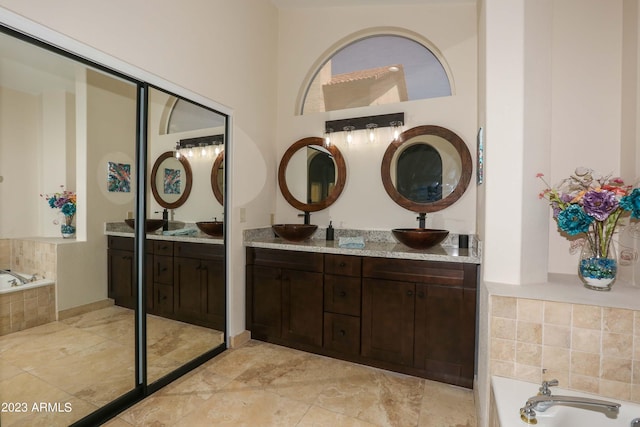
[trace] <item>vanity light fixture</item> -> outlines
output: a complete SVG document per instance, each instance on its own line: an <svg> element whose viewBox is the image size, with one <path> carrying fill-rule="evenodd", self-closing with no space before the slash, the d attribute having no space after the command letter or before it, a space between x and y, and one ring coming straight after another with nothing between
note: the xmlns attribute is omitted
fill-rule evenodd
<svg viewBox="0 0 640 427"><path fill-rule="evenodd" d="M402 128L404 121L404 113L393 113L381 115L329 121L325 121L325 129L324 136L326 145L330 144L331 137L330 135L334 129L340 129L346 133L346 139L348 143L352 143L354 136L354 132L360 130L367 130L367 139L373 143L376 139L377 128L391 127L394 134L394 140L402 132Z"/></svg>
<svg viewBox="0 0 640 427"><path fill-rule="evenodd" d="M333 129L329 128L325 130L324 137L324 143L326 147L329 147L331 144L331 134L333 131Z"/></svg>
<svg viewBox="0 0 640 427"><path fill-rule="evenodd" d="M353 132L356 128L353 126L345 126L344 125L343 130L346 134L346 139L349 144L353 141Z"/></svg>
<svg viewBox="0 0 640 427"><path fill-rule="evenodd" d="M195 156L205 159L211 157L211 152L213 151L217 156L223 148L224 142L224 135L214 135L210 136L182 139L176 143L174 154L175 158L179 158L182 156L186 156L191 159ZM212 151L211 146L212 146L216 147Z"/></svg>

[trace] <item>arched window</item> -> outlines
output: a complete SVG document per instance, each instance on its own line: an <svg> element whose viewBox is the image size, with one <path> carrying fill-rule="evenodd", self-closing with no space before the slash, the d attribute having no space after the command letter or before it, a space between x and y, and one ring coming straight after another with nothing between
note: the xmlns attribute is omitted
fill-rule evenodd
<svg viewBox="0 0 640 427"><path fill-rule="evenodd" d="M395 35L375 35L359 39L341 48L319 67L306 90L300 114L336 110L446 96L450 96L452 92L448 76L442 64L432 51L419 42L403 36Z"/></svg>

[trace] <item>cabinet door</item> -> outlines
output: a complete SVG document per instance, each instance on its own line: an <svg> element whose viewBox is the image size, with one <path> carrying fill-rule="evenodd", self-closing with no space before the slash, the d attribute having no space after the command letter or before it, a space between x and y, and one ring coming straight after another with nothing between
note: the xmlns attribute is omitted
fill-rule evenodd
<svg viewBox="0 0 640 427"><path fill-rule="evenodd" d="M374 279L368 278L363 280L362 323L362 356L369 358L408 366L413 364L415 285L408 282Z"/></svg>
<svg viewBox="0 0 640 427"><path fill-rule="evenodd" d="M174 260L174 313L180 320L190 321L200 318L203 311L203 307L206 303L206 290L201 286L202 282L201 276L203 272L201 265L201 261L197 259L176 257Z"/></svg>
<svg viewBox="0 0 640 427"><path fill-rule="evenodd" d="M475 342L475 291L458 287L439 286L420 284L416 287L415 342L415 367L425 370L428 378L434 379L468 387L472 386L473 377Z"/></svg>
<svg viewBox="0 0 640 427"><path fill-rule="evenodd" d="M321 347L323 334L323 284L322 273L292 270L282 270L282 297L283 311L282 338L294 343L305 344Z"/></svg>
<svg viewBox="0 0 640 427"><path fill-rule="evenodd" d="M277 268L253 265L248 268L247 275L247 283L248 287L247 292L247 324L254 338L267 340L270 338L280 338L282 326L282 293L281 270Z"/></svg>
<svg viewBox="0 0 640 427"><path fill-rule="evenodd" d="M116 305L134 309L136 300L135 275L135 268L133 252L129 251L114 249L108 249L108 269L109 297L114 299Z"/></svg>
<svg viewBox="0 0 640 427"><path fill-rule="evenodd" d="M202 285L206 292L205 304L202 314L207 326L223 331L225 323L225 309L226 305L225 296L225 274L223 261L201 260L201 267L202 275L201 277L203 281Z"/></svg>

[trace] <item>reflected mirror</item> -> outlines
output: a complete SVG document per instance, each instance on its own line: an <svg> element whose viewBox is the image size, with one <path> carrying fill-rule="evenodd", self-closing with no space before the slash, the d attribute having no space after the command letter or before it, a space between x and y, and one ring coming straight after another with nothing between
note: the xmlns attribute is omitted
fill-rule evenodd
<svg viewBox="0 0 640 427"><path fill-rule="evenodd" d="M381 168L382 181L386 191L395 202L409 210L421 213L433 212L443 209L452 204L460 198L468 186L472 172L472 163L469 151L463 140L456 134L448 129L436 126L419 126L406 131L390 144L385 152Z"/></svg>
<svg viewBox="0 0 640 427"><path fill-rule="evenodd" d="M223 193L224 185L224 152L220 152L217 156L213 164L211 172L211 184L212 190L216 199L221 206L224 202L224 197Z"/></svg>
<svg viewBox="0 0 640 427"><path fill-rule="evenodd" d="M152 193L157 203L163 207L169 209L177 208L183 205L189 197L191 191L193 178L192 171L189 162L185 157L175 158L173 150L161 154L155 162L152 169L150 182Z"/></svg>
<svg viewBox="0 0 640 427"><path fill-rule="evenodd" d="M312 212L324 209L335 202L343 190L346 180L346 164L340 151L335 145L325 146L323 138L315 137L308 137L295 142L284 154L279 166L278 175L279 186L284 198L294 207L305 212Z"/></svg>
<svg viewBox="0 0 640 427"><path fill-rule="evenodd" d="M175 238L153 241L148 253L147 284L147 350L148 382L157 387L176 375L176 370L218 347L225 346L226 310L225 255L224 240L220 238L192 241L188 233ZM148 163L153 164L149 180L153 196L149 203L149 211L168 210L170 224L184 224L169 229L169 233L179 233L197 229L196 222L223 218L224 182L220 176L220 200L211 192L211 168L222 160L226 130L226 117L213 110L153 87L149 92L148 135ZM177 143L183 145L176 157ZM220 166L221 176L225 170Z"/></svg>

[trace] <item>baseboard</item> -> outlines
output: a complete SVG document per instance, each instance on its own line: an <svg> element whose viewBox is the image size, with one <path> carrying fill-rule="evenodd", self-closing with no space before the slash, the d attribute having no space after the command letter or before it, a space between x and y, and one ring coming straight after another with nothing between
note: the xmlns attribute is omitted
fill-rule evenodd
<svg viewBox="0 0 640 427"><path fill-rule="evenodd" d="M62 320L67 319L71 317L83 314L93 311L108 307L114 305L114 300L110 299L106 299L104 300L98 301L91 303L67 309L58 312L58 320Z"/></svg>
<svg viewBox="0 0 640 427"><path fill-rule="evenodd" d="M229 341L230 347L231 348L236 348L241 346L248 342L251 338L251 332L247 330L246 330L241 333L237 335L233 336L231 336Z"/></svg>

